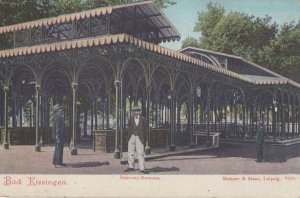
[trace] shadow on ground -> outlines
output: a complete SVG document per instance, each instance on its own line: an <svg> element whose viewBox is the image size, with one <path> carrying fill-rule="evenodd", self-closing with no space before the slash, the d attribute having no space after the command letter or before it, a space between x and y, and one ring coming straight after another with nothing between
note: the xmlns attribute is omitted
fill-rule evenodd
<svg viewBox="0 0 300 198"><path fill-rule="evenodd" d="M253 159L255 161L257 158L256 154L257 150L256 149L256 145L251 143L233 143L235 144L229 143L221 143L218 149L202 151L197 152L197 154L202 155L207 155L214 156L218 158L236 157ZM285 162L292 157L290 157L275 155L271 155L273 156L264 156L263 162L276 163L280 163ZM298 156L293 156L293 157L297 157Z"/></svg>
<svg viewBox="0 0 300 198"><path fill-rule="evenodd" d="M78 163L68 163L67 165L72 168L77 168L92 167L107 166L111 165L110 164L109 162L82 162Z"/></svg>
<svg viewBox="0 0 300 198"><path fill-rule="evenodd" d="M212 156L206 157L198 156L200 157L194 157L180 158L182 157L176 158L176 157L169 159L169 158L167 159L163 158L159 159L155 159L152 161L173 161L188 160L193 160L208 159L217 158L216 156Z"/></svg>
<svg viewBox="0 0 300 198"><path fill-rule="evenodd" d="M157 166L158 167L154 167L146 170L148 171L146 172L152 173L167 172L180 171L180 169L176 167L166 168L161 167Z"/></svg>

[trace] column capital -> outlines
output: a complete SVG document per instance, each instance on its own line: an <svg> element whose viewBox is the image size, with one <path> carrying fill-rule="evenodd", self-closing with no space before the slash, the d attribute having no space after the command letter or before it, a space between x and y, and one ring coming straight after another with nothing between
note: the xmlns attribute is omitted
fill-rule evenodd
<svg viewBox="0 0 300 198"><path fill-rule="evenodd" d="M121 82L122 81L116 80L115 79L114 84L117 88L118 87L120 86Z"/></svg>
<svg viewBox="0 0 300 198"><path fill-rule="evenodd" d="M77 90L78 86L78 83L72 82L72 88L75 90Z"/></svg>
<svg viewBox="0 0 300 198"><path fill-rule="evenodd" d="M40 84L36 84L35 86L35 90L38 91L40 91L41 87L41 85Z"/></svg>
<svg viewBox="0 0 300 198"><path fill-rule="evenodd" d="M146 89L149 93L150 92L152 88L151 86L147 86Z"/></svg>
<svg viewBox="0 0 300 198"><path fill-rule="evenodd" d="M3 90L4 92L8 92L9 88L9 86L7 85L3 85Z"/></svg>

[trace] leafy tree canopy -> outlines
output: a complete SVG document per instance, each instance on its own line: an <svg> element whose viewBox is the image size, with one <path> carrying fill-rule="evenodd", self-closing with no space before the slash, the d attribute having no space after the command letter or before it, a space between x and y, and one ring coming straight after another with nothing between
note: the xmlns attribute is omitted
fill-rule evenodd
<svg viewBox="0 0 300 198"><path fill-rule="evenodd" d="M264 47L259 51L258 58L258 62L267 67L298 82L300 82L300 20L297 25L293 22L287 23L283 25L276 39L273 40L270 45Z"/></svg>
<svg viewBox="0 0 300 198"><path fill-rule="evenodd" d="M42 18L51 17L59 15L64 14L81 11L83 10L112 5L116 5L135 2L144 1L142 0L84 0L86 1L80 0L26 0L0 0L0 26L4 26L23 22L30 21ZM175 0L155 0L156 5L161 8L165 8L175 4Z"/></svg>
<svg viewBox="0 0 300 198"><path fill-rule="evenodd" d="M199 44L197 39L193 37L189 37L182 42L182 48L189 47L187 46L194 47L199 47Z"/></svg>
<svg viewBox="0 0 300 198"><path fill-rule="evenodd" d="M280 27L271 21L272 18L268 16L261 18L247 15L247 14L239 12L230 12L225 15L225 8L217 4L209 3L207 6L207 11L201 12L198 13L198 20L195 25L194 30L196 32L200 32L201 36L198 40L194 38L188 38L182 42L182 47L193 46L197 43L200 48L236 55L257 63L299 82L300 82L300 54L300 22L297 23L293 22L287 23Z"/></svg>

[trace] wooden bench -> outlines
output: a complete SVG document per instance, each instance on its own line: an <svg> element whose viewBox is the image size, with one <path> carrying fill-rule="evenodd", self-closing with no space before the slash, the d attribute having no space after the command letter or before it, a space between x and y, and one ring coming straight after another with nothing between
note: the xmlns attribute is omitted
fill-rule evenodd
<svg viewBox="0 0 300 198"><path fill-rule="evenodd" d="M209 135L210 141L212 142L212 146L217 146L218 148L219 144L219 137L220 133L214 132L210 132ZM198 143L198 136L203 137L207 137L207 132L196 132L195 131L194 136L196 136L196 146Z"/></svg>

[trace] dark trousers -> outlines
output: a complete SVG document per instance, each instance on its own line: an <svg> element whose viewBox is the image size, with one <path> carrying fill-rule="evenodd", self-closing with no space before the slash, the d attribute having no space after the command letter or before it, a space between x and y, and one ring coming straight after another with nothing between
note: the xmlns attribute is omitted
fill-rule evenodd
<svg viewBox="0 0 300 198"><path fill-rule="evenodd" d="M257 160L258 162L262 162L263 154L263 144L256 144L257 154Z"/></svg>
<svg viewBox="0 0 300 198"><path fill-rule="evenodd" d="M60 140L56 140L55 149L53 158L53 162L51 163L56 164L62 164L63 162L63 155L64 141Z"/></svg>

